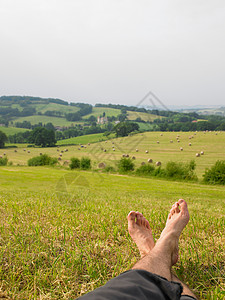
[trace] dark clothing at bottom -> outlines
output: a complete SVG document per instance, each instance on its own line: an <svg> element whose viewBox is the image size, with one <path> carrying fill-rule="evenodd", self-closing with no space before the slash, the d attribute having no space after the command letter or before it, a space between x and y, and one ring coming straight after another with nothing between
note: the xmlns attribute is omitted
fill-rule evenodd
<svg viewBox="0 0 225 300"><path fill-rule="evenodd" d="M144 270L129 270L110 280L103 286L78 298L84 300L138 300L179 300L177 299L186 300L196 299L187 295L181 295L183 289L180 283L175 282L171 282L164 278L157 275Z"/></svg>

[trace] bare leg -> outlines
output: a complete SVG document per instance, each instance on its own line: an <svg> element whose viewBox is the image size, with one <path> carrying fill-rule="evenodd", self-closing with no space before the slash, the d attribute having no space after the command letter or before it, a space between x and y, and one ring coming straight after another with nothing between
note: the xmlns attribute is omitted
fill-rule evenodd
<svg viewBox="0 0 225 300"><path fill-rule="evenodd" d="M178 242L180 234L188 222L189 220L189 215L186 202L181 199L173 205L168 217L165 229L163 231L160 238L157 243L154 249L154 242L151 231L148 221L138 212L131 212L128 216L128 229L130 234L134 241L137 245L140 252L142 258L132 269L143 269L148 271L159 275L166 278L170 281L175 281L181 283L183 287L183 294L193 296L191 297L196 297L185 284L182 283L175 275L171 274L171 266L177 262L178 258ZM143 222L138 222L137 214L140 214ZM137 223L135 223L135 216L136 220Z"/></svg>

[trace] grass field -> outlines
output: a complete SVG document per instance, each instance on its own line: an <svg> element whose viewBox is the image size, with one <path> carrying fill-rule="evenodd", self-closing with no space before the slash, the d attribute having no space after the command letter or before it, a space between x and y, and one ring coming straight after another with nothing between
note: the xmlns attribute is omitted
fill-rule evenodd
<svg viewBox="0 0 225 300"><path fill-rule="evenodd" d="M118 109L116 109L104 107L93 107L92 113L88 115L86 115L82 118L86 119L92 115L96 117L96 118L103 115L103 113L104 111L107 117L115 116L115 117L119 115L122 112Z"/></svg>
<svg viewBox="0 0 225 300"><path fill-rule="evenodd" d="M70 122L68 121L64 118L54 117L50 116L38 115L33 115L35 116L21 117L20 117L14 120L14 123L17 122L29 121L32 125L37 124L40 122L42 122L42 124L52 123L55 126L68 126L68 127L77 122Z"/></svg>
<svg viewBox="0 0 225 300"><path fill-rule="evenodd" d="M9 166L0 168L0 298L7 295L11 299L72 299L102 285L111 278L130 268L139 258L138 251L128 234L126 216L130 210L139 210L149 219L155 239L159 238L160 233L164 226L170 206L179 198L184 198L188 203L191 217L188 225L181 236L180 245L180 260L174 268L178 276L188 284L201 299L224 299L225 287L224 282L225 210L224 187L220 186L211 186L192 183L170 181L104 174L94 172L70 171L62 168Z"/></svg>
<svg viewBox="0 0 225 300"><path fill-rule="evenodd" d="M127 112L128 116L127 115L128 120L134 120L138 118L140 118L145 121L153 122L156 119L160 119L164 118L164 117L151 114L139 112L129 111Z"/></svg>
<svg viewBox="0 0 225 300"><path fill-rule="evenodd" d="M203 132L192 133L188 132L181 132L177 133L173 132L164 133L156 132L145 132L145 133L135 135L131 137L125 137L107 141L97 142L106 138L101 134L97 134L79 137L67 140L59 141L60 149L65 149L63 145L73 143L82 144L86 145L86 148L81 148L78 146L66 146L69 152L63 153L61 164L73 156L77 157L89 156L95 165L103 161L108 165L115 166L122 154L128 154L136 157L135 164L137 168L143 162L147 162L147 158L152 158L154 163L157 161L161 161L164 167L168 161L187 162L194 159L196 163L196 172L199 179L202 179L202 175L207 167L211 167L218 159L225 160L225 132L216 133L212 132L203 133ZM30 148L30 153L23 151L24 145L16 145L19 147L16 154L13 149L8 149L0 150L0 156L4 152L13 163L25 165L28 159L40 153L46 153L57 158L59 154L56 148ZM204 150L204 154L199 157L194 156ZM176 138L179 134L179 144ZM140 152L135 152L137 148ZM148 150L148 155L144 152ZM86 144L91 143L90 147ZM183 151L179 150L182 146ZM189 139L192 135L193 139ZM169 143L172 139L173 143ZM115 146L115 151L112 150ZM190 142L192 145L188 146Z"/></svg>
<svg viewBox="0 0 225 300"><path fill-rule="evenodd" d="M7 136L9 135L13 135L20 132L24 132L30 129L19 128L13 127L4 127L0 126L0 131L4 132Z"/></svg>
<svg viewBox="0 0 225 300"><path fill-rule="evenodd" d="M109 139L107 137L102 134L104 133L99 133L97 134L85 135L63 140L59 140L57 143L57 145L71 145L78 144L76 145L83 144L94 143L105 140Z"/></svg>

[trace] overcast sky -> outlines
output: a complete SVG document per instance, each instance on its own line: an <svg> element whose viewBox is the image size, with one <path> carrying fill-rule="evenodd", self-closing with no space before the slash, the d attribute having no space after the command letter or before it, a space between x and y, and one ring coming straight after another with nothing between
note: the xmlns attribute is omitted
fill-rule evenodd
<svg viewBox="0 0 225 300"><path fill-rule="evenodd" d="M225 105L225 0L85 0L0 0L0 95L24 95L60 98L71 102L104 103L117 103L129 105L136 105L151 90L166 105Z"/></svg>

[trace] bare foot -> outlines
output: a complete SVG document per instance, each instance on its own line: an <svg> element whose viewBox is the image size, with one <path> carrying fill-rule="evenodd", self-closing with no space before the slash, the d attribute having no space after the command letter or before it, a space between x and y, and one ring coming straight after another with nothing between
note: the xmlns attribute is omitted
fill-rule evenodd
<svg viewBox="0 0 225 300"><path fill-rule="evenodd" d="M128 215L127 217L128 221L128 229L129 233L133 240L136 244L140 252L141 257L143 257L149 253L149 251L151 251L154 246L154 241L149 223L140 212L131 211Z"/></svg>
<svg viewBox="0 0 225 300"><path fill-rule="evenodd" d="M187 224L189 220L189 214L187 206L187 203L182 199L179 200L173 205L168 216L167 222L165 227L161 234L160 239L168 238L172 239L175 243L174 245L174 249L172 255L172 265L176 264L178 260L179 256L179 250L178 243L180 234Z"/></svg>

